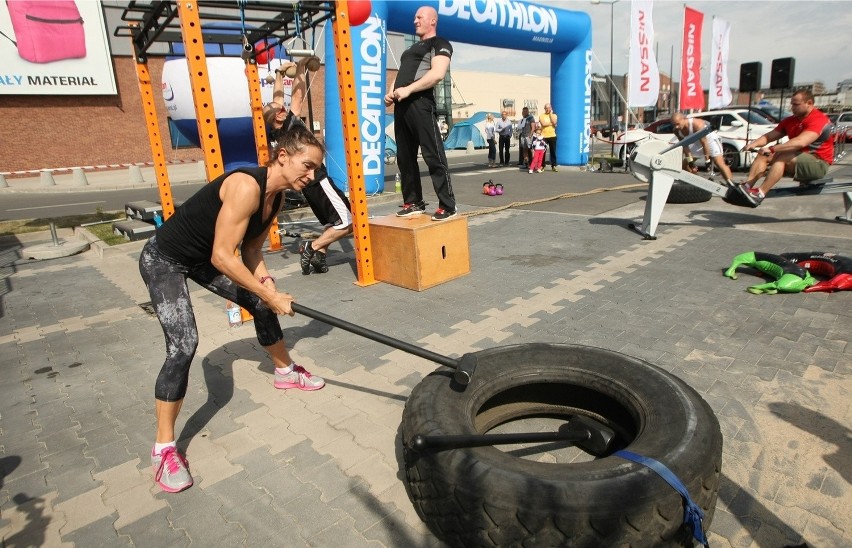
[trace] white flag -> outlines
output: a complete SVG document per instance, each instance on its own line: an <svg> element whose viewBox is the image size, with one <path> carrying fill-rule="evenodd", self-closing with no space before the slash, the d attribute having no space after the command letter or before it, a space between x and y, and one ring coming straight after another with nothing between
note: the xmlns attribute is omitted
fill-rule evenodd
<svg viewBox="0 0 852 548"><path fill-rule="evenodd" d="M631 21L629 67L628 80L629 87L628 104L631 107L652 106L657 104L659 89L659 72L653 48L654 40L654 32L652 18L653 0L632 0L631 5Z"/></svg>
<svg viewBox="0 0 852 548"><path fill-rule="evenodd" d="M708 106L710 109L724 107L732 103L732 96L728 76L729 41L730 31L730 23L714 17L713 22L713 33L712 37L710 86Z"/></svg>

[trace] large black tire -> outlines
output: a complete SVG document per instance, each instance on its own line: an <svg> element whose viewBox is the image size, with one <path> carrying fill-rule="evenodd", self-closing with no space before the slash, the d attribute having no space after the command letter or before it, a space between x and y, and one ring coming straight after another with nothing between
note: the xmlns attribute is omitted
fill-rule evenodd
<svg viewBox="0 0 852 548"><path fill-rule="evenodd" d="M677 180L673 185L667 198L667 203L679 204L700 203L709 201L713 194L703 189Z"/></svg>
<svg viewBox="0 0 852 548"><path fill-rule="evenodd" d="M425 378L413 391L405 407L401 428L408 493L419 515L437 537L453 546L692 546L692 531L683 524L683 506L680 495L649 469L612 455L585 462L554 464L523 459L494 447L465 448L419 453L412 449L412 439L418 435L468 435L485 433L499 425L524 418L587 416L606 423L618 433L612 451L623 448L662 462L682 480L694 501L705 511L705 530L712 519L720 480L722 437L717 419L706 402L683 381L646 362L607 350L577 345L524 344L477 352L478 364L470 384L465 388L452 381L452 369L443 367Z"/></svg>
<svg viewBox="0 0 852 548"><path fill-rule="evenodd" d="M631 154L640 143L634 142L632 143L626 143L619 151L619 158L621 165L627 169L631 160Z"/></svg>

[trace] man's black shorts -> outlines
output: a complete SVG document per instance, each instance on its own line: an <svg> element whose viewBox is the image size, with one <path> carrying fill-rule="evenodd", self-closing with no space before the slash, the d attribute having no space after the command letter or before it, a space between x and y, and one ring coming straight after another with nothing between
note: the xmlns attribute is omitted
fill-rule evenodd
<svg viewBox="0 0 852 548"><path fill-rule="evenodd" d="M340 229L348 227L352 222L350 203L343 192L329 178L325 169L322 167L316 171L316 179L303 189L302 193L317 219L324 225L330 225Z"/></svg>

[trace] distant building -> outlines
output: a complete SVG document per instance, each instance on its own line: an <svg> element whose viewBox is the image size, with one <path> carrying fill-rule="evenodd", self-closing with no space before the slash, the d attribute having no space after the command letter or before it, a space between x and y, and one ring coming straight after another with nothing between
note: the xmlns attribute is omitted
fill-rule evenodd
<svg viewBox="0 0 852 548"><path fill-rule="evenodd" d="M481 71L457 70L453 69L452 74L452 118L457 122L468 118L481 111L496 113L506 110L510 119L517 120L521 115L522 108L527 107L532 115L536 116L542 112L545 103L550 102L550 77L516 74L510 74Z"/></svg>
<svg viewBox="0 0 852 548"><path fill-rule="evenodd" d="M814 96L816 107L827 112L838 112L852 110L852 80L845 80L837 84L836 91L827 91L824 83L820 81L795 83L792 90L774 90L764 89L759 92L761 99L765 101L777 106L783 101L783 109L790 111L790 99L795 90L809 90ZM760 99L755 99L756 103Z"/></svg>

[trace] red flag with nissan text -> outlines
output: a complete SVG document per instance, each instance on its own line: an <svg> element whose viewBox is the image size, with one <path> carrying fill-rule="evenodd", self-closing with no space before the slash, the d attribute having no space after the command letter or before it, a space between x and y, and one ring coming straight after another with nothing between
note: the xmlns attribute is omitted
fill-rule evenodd
<svg viewBox="0 0 852 548"><path fill-rule="evenodd" d="M680 87L680 110L697 109L704 109L704 93L701 84L701 39L703 20L703 14L693 9L686 7L684 21L681 76Z"/></svg>

